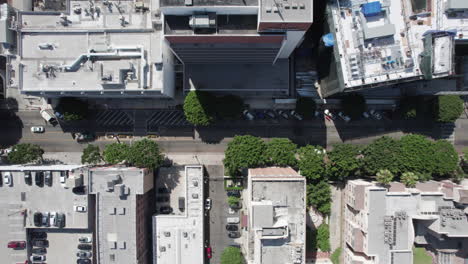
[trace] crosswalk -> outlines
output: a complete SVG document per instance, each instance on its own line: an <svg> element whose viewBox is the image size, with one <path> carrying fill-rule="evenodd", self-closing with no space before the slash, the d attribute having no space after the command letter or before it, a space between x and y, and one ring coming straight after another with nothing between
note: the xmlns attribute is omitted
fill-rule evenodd
<svg viewBox="0 0 468 264"><path fill-rule="evenodd" d="M97 123L101 126L133 126L134 123L133 118L133 111L117 110L105 110L103 111L99 111L96 115L95 119Z"/></svg>
<svg viewBox="0 0 468 264"><path fill-rule="evenodd" d="M186 126L191 124L186 120L183 112L178 110L160 110L162 111L157 111L152 113L149 117L147 121L148 131L153 131L157 130L160 126L170 126L174 127L181 126Z"/></svg>

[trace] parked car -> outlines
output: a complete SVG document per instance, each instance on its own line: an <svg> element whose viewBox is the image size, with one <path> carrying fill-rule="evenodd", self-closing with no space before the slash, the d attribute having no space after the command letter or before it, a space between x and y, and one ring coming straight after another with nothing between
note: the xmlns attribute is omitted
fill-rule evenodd
<svg viewBox="0 0 468 264"><path fill-rule="evenodd" d="M78 244L78 249L83 250L92 250L92 245L90 244Z"/></svg>
<svg viewBox="0 0 468 264"><path fill-rule="evenodd" d="M329 109L325 109L324 112L325 116L326 116L331 119L334 120L335 118L331 111Z"/></svg>
<svg viewBox="0 0 468 264"><path fill-rule="evenodd" d="M377 120L381 120L382 118L382 117L381 113L373 109L372 108L369 112L372 117Z"/></svg>
<svg viewBox="0 0 468 264"><path fill-rule="evenodd" d="M158 188L158 192L162 194L166 194L171 192L170 191L169 189L165 187L160 187L162 188Z"/></svg>
<svg viewBox="0 0 468 264"><path fill-rule="evenodd" d="M79 212L86 212L87 210L86 206L81 206L75 205L74 207L74 211Z"/></svg>
<svg viewBox="0 0 468 264"><path fill-rule="evenodd" d="M77 257L82 258L90 258L92 255L92 253L88 251L80 251L76 253Z"/></svg>
<svg viewBox="0 0 468 264"><path fill-rule="evenodd" d="M43 133L45 130L46 129L42 126L35 126L31 127L31 132L34 133Z"/></svg>
<svg viewBox="0 0 468 264"><path fill-rule="evenodd" d="M50 226L56 226L57 222L56 224L57 219L56 219L57 217L57 213L55 212L51 212L50 215L49 222Z"/></svg>
<svg viewBox="0 0 468 264"><path fill-rule="evenodd" d="M160 206L159 212L162 214L169 214L173 212L173 209L171 207L167 206L162 206L161 208Z"/></svg>
<svg viewBox="0 0 468 264"><path fill-rule="evenodd" d="M32 183L32 179L31 172L29 171L24 171L24 179L26 184L31 185Z"/></svg>
<svg viewBox="0 0 468 264"><path fill-rule="evenodd" d="M42 255L47 253L47 252L46 248L32 248L32 254Z"/></svg>
<svg viewBox="0 0 468 264"><path fill-rule="evenodd" d="M77 259L77 264L91 264L91 260L89 259Z"/></svg>
<svg viewBox="0 0 468 264"><path fill-rule="evenodd" d="M239 238L241 236L240 232L236 231L232 231L228 232L228 237L231 238Z"/></svg>
<svg viewBox="0 0 468 264"><path fill-rule="evenodd" d="M17 249L24 249L26 246L26 241L10 241L7 246L8 248Z"/></svg>
<svg viewBox="0 0 468 264"><path fill-rule="evenodd" d="M362 115L365 119L369 119L370 117L370 116L367 112L363 112Z"/></svg>
<svg viewBox="0 0 468 264"><path fill-rule="evenodd" d="M45 175L44 178L45 184L49 186L52 186L52 180L53 182L52 173L49 171L45 171L44 174Z"/></svg>
<svg viewBox="0 0 468 264"><path fill-rule="evenodd" d="M253 112L255 113L254 114L255 118L262 120L266 118L266 116L263 111L257 110Z"/></svg>
<svg viewBox="0 0 468 264"><path fill-rule="evenodd" d="M48 227L50 224L49 220L50 218L50 213L48 212L46 212L42 214L42 226Z"/></svg>
<svg viewBox="0 0 468 264"><path fill-rule="evenodd" d="M160 196L156 198L156 201L159 202L168 202L169 200L169 196Z"/></svg>
<svg viewBox="0 0 468 264"><path fill-rule="evenodd" d="M230 224L238 224L240 221L239 217L228 217L227 219L227 223Z"/></svg>
<svg viewBox="0 0 468 264"><path fill-rule="evenodd" d="M37 226L41 226L42 222L42 213L39 212L35 212L33 216L34 225Z"/></svg>
<svg viewBox="0 0 468 264"><path fill-rule="evenodd" d="M31 238L36 239L43 239L47 238L47 233L45 232L35 232L31 233Z"/></svg>
<svg viewBox="0 0 468 264"><path fill-rule="evenodd" d="M78 187L74 187L72 190L73 193L78 195L82 195L86 194L86 191L85 186L76 186Z"/></svg>
<svg viewBox="0 0 468 264"><path fill-rule="evenodd" d="M90 243L92 242L92 238L90 237L81 237L77 240L81 243Z"/></svg>
<svg viewBox="0 0 468 264"><path fill-rule="evenodd" d="M3 183L8 186L12 186L12 177L11 172L3 172Z"/></svg>
<svg viewBox="0 0 468 264"><path fill-rule="evenodd" d="M179 209L182 213L185 209L185 197L179 197L178 200L178 202Z"/></svg>
<svg viewBox="0 0 468 264"><path fill-rule="evenodd" d="M65 225L65 214L61 213L57 214L56 226L60 228L63 228Z"/></svg>
<svg viewBox="0 0 468 264"><path fill-rule="evenodd" d="M296 120L300 121L304 120L303 119L302 115L301 115L295 111L293 109L290 113L290 115L296 119Z"/></svg>
<svg viewBox="0 0 468 264"><path fill-rule="evenodd" d="M210 210L211 208L212 202L210 198L207 198L205 201L205 210Z"/></svg>
<svg viewBox="0 0 468 264"><path fill-rule="evenodd" d="M239 191L237 190L230 190L232 191L227 191L227 195L229 196L240 197L241 195Z"/></svg>
<svg viewBox="0 0 468 264"><path fill-rule="evenodd" d="M265 112L264 110L265 115L270 118L272 119L276 119L277 117L277 116L274 112L270 110L266 110Z"/></svg>
<svg viewBox="0 0 468 264"><path fill-rule="evenodd" d="M31 261L34 262L40 261L44 261L46 260L46 256L42 255L32 255L30 258Z"/></svg>
<svg viewBox="0 0 468 264"><path fill-rule="evenodd" d="M44 176L43 172L36 172L35 175L35 184L40 187L42 187L43 186Z"/></svg>
<svg viewBox="0 0 468 264"><path fill-rule="evenodd" d="M277 112L278 116L280 116L285 119L289 119L290 117L286 110L278 110Z"/></svg>
<svg viewBox="0 0 468 264"><path fill-rule="evenodd" d="M340 112L339 111L338 116L346 122L350 122L351 120L351 118L343 113L344 112Z"/></svg>
<svg viewBox="0 0 468 264"><path fill-rule="evenodd" d="M76 135L76 139L78 142L87 141L91 141L95 139L95 135L93 133L89 132L83 132L81 133L77 133Z"/></svg>
<svg viewBox="0 0 468 264"><path fill-rule="evenodd" d="M65 171L61 171L60 174L61 172L60 177L60 182L63 186L66 182L67 175Z"/></svg>
<svg viewBox="0 0 468 264"><path fill-rule="evenodd" d="M236 209L237 210L242 208L242 204L238 202L236 203L229 204L229 207L233 209Z"/></svg>
<svg viewBox="0 0 468 264"><path fill-rule="evenodd" d="M248 110L244 110L243 113L244 118L247 120L254 120L255 118L255 116Z"/></svg>
<svg viewBox="0 0 468 264"><path fill-rule="evenodd" d="M231 231L238 231L238 225L232 224L227 224L226 226L226 230Z"/></svg>
<svg viewBox="0 0 468 264"><path fill-rule="evenodd" d="M207 258L210 259L212 258L212 251L211 247L207 247L206 250Z"/></svg>
<svg viewBox="0 0 468 264"><path fill-rule="evenodd" d="M49 245L49 244L48 240L41 239L37 239L32 241L32 245L35 247L48 247Z"/></svg>

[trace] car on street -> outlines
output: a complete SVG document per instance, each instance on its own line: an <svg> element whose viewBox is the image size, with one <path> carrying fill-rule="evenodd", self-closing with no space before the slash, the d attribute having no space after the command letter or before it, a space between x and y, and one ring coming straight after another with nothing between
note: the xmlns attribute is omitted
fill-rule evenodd
<svg viewBox="0 0 468 264"><path fill-rule="evenodd" d="M279 116L280 116L285 119L289 119L290 117L286 110L277 110L278 117Z"/></svg>
<svg viewBox="0 0 468 264"><path fill-rule="evenodd" d="M90 237L81 237L77 240L81 243L90 243L92 242L92 238Z"/></svg>
<svg viewBox="0 0 468 264"><path fill-rule="evenodd" d="M350 122L351 120L351 118L343 113L344 112L340 112L339 111L338 116L346 122Z"/></svg>
<svg viewBox="0 0 468 264"><path fill-rule="evenodd" d="M3 183L8 186L12 186L12 177L11 172L3 172Z"/></svg>
<svg viewBox="0 0 468 264"><path fill-rule="evenodd" d="M48 240L40 239L35 239L37 240L32 240L32 245L35 247L48 247L49 245L49 244Z"/></svg>
<svg viewBox="0 0 468 264"><path fill-rule="evenodd" d="M208 259L211 259L212 257L212 251L211 247L206 247L206 254Z"/></svg>
<svg viewBox="0 0 468 264"><path fill-rule="evenodd" d="M60 182L63 186L66 182L66 180L67 176L65 171L61 171L60 174L61 172L60 177Z"/></svg>
<svg viewBox="0 0 468 264"><path fill-rule="evenodd" d="M236 231L232 231L228 232L228 237L231 238L239 238L241 236L240 232Z"/></svg>
<svg viewBox="0 0 468 264"><path fill-rule="evenodd" d="M32 183L32 179L31 172L29 171L24 171L24 179L26 184L31 185Z"/></svg>
<svg viewBox="0 0 468 264"><path fill-rule="evenodd" d="M301 115L294 110L293 109L290 113L290 116L294 117L296 120L300 121L304 120L303 119L302 115Z"/></svg>
<svg viewBox="0 0 468 264"><path fill-rule="evenodd" d="M80 264L91 264L91 260L89 259L77 259L77 262L75 263Z"/></svg>
<svg viewBox="0 0 468 264"><path fill-rule="evenodd" d="M49 222L50 226L56 226L57 222L56 224L57 219L56 219L57 217L57 213L55 212L51 212L50 215Z"/></svg>
<svg viewBox="0 0 468 264"><path fill-rule="evenodd" d="M232 224L227 224L226 226L226 230L231 231L238 231L238 225Z"/></svg>
<svg viewBox="0 0 468 264"><path fill-rule="evenodd" d="M42 222L42 213L39 212L35 212L33 216L33 221L35 226L41 226Z"/></svg>
<svg viewBox="0 0 468 264"><path fill-rule="evenodd" d="M227 195L230 196L238 197L239 198L241 196L240 191L236 190L230 190L232 191L227 191Z"/></svg>
<svg viewBox="0 0 468 264"><path fill-rule="evenodd" d="M32 255L30 258L31 261L34 262L40 261L44 261L46 260L46 256L42 255Z"/></svg>
<svg viewBox="0 0 468 264"><path fill-rule="evenodd" d="M77 257L82 258L90 258L92 255L92 253L88 251L78 251L76 255Z"/></svg>
<svg viewBox="0 0 468 264"><path fill-rule="evenodd" d="M91 141L95 139L95 135L93 133L89 132L84 132L80 133L77 133L76 135L76 139L78 142Z"/></svg>
<svg viewBox="0 0 468 264"><path fill-rule="evenodd" d="M207 198L205 201L205 210L210 210L211 208L212 202L210 198Z"/></svg>
<svg viewBox="0 0 468 264"><path fill-rule="evenodd" d="M78 249L83 250L92 250L92 245L90 244L78 244Z"/></svg>
<svg viewBox="0 0 468 264"><path fill-rule="evenodd" d="M169 189L165 187L160 187L162 188L158 188L158 192L161 194L166 194L170 193L170 190Z"/></svg>
<svg viewBox="0 0 468 264"><path fill-rule="evenodd" d="M45 232L35 232L31 233L31 238L36 239L43 239L47 238L47 233Z"/></svg>
<svg viewBox="0 0 468 264"><path fill-rule="evenodd" d="M362 115L365 119L369 119L370 117L370 116L367 112L363 112Z"/></svg>
<svg viewBox="0 0 468 264"><path fill-rule="evenodd" d="M78 187L74 187L72 190L73 193L77 195L82 195L86 194L86 191L85 186L76 186Z"/></svg>
<svg viewBox="0 0 468 264"><path fill-rule="evenodd" d="M74 207L74 211L79 212L86 212L87 210L86 206L82 206L76 205Z"/></svg>
<svg viewBox="0 0 468 264"><path fill-rule="evenodd" d="M227 223L230 224L238 224L240 221L239 217L228 217L227 219Z"/></svg>
<svg viewBox="0 0 468 264"><path fill-rule="evenodd" d="M42 126L35 126L31 127L31 132L34 133L43 133L45 130L46 129Z"/></svg>
<svg viewBox="0 0 468 264"><path fill-rule="evenodd" d="M237 210L242 208L242 204L240 202L236 202L234 203L230 203L229 206L231 208Z"/></svg>
<svg viewBox="0 0 468 264"><path fill-rule="evenodd" d="M271 110L267 110L264 112L266 116L272 119L276 119L277 117L277 115Z"/></svg>
<svg viewBox="0 0 468 264"><path fill-rule="evenodd" d="M168 202L169 200L169 196L160 196L156 198L156 201L159 202Z"/></svg>
<svg viewBox="0 0 468 264"><path fill-rule="evenodd" d="M167 206L161 206L159 210L160 214L169 214L173 212L173 209L171 207Z"/></svg>
<svg viewBox="0 0 468 264"><path fill-rule="evenodd" d="M51 186L52 186L52 180L53 182L52 173L49 171L45 171L44 173L45 177L44 175L44 181L46 185Z"/></svg>
<svg viewBox="0 0 468 264"><path fill-rule="evenodd" d="M332 120L336 119L335 118L333 114L329 109L325 109L324 112L325 116Z"/></svg>
<svg viewBox="0 0 468 264"><path fill-rule="evenodd" d="M42 172L36 172L35 175L35 183L37 186L42 187L43 185L44 177L44 173Z"/></svg>
<svg viewBox="0 0 468 264"><path fill-rule="evenodd" d="M254 120L255 118L255 116L248 110L244 110L243 113L244 118L247 120Z"/></svg>
<svg viewBox="0 0 468 264"><path fill-rule="evenodd" d="M26 241L10 241L7 246L8 248L17 249L24 249L26 246Z"/></svg>
<svg viewBox="0 0 468 264"><path fill-rule="evenodd" d="M381 113L373 109L372 108L369 112L369 113L373 118L377 120L381 120L382 118L382 117Z"/></svg>
<svg viewBox="0 0 468 264"><path fill-rule="evenodd" d="M31 252L32 252L32 254L42 255L47 253L47 252L46 248L33 248Z"/></svg>
<svg viewBox="0 0 468 264"><path fill-rule="evenodd" d="M42 226L48 227L50 222L49 221L50 217L50 213L48 212L46 212L42 214Z"/></svg>
<svg viewBox="0 0 468 264"><path fill-rule="evenodd" d="M255 112L254 110L254 114L255 118L262 120L266 118L266 116L264 112L260 110L256 110Z"/></svg>
<svg viewBox="0 0 468 264"><path fill-rule="evenodd" d="M63 228L65 225L65 214L61 213L57 214L56 226L60 228Z"/></svg>

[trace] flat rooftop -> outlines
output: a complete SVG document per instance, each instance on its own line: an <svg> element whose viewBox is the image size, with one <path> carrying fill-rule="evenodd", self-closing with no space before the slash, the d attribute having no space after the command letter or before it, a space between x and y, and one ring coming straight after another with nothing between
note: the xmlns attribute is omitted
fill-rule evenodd
<svg viewBox="0 0 468 264"><path fill-rule="evenodd" d="M185 211L167 215L160 214L153 216L153 247L154 263L159 264L171 263L172 264L183 264L187 263L200 264L204 263L204 232L203 227L204 223L203 186L203 167L200 165L185 166L185 168L178 166L170 168L160 168L160 174L158 179L170 178L179 180L179 185L185 186L184 190L172 191L171 200L174 199L184 198L185 206ZM169 185L165 188L171 188Z"/></svg>
<svg viewBox="0 0 468 264"><path fill-rule="evenodd" d="M191 0L192 4L187 6L258 6L258 0ZM160 5L161 7L172 6L186 6L186 1L180 0L160 0Z"/></svg>
<svg viewBox="0 0 468 264"><path fill-rule="evenodd" d="M455 31L457 34L455 38L457 40L464 40L468 39L468 2L463 0L440 0L438 1L432 1L432 10L437 10L438 14L436 18L438 24L442 29L450 31ZM452 7L457 9L451 9Z"/></svg>
<svg viewBox="0 0 468 264"><path fill-rule="evenodd" d="M283 0L279 1L273 0L261 0L260 18L260 22L288 22L292 23L297 22L307 22L311 23L313 19L313 0Z"/></svg>

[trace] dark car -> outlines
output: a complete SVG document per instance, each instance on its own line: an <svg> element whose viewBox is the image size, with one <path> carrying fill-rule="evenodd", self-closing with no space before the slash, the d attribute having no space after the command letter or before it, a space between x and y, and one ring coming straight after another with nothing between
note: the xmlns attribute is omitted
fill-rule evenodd
<svg viewBox="0 0 468 264"><path fill-rule="evenodd" d="M158 192L161 193L170 193L170 190L169 189L165 187L160 187L162 188L158 188Z"/></svg>
<svg viewBox="0 0 468 264"><path fill-rule="evenodd" d="M73 193L78 195L82 195L86 194L86 191L85 186L76 186L78 187L74 187L72 190Z"/></svg>
<svg viewBox="0 0 468 264"><path fill-rule="evenodd" d="M92 250L92 245L90 244L78 244L78 249L83 250Z"/></svg>
<svg viewBox="0 0 468 264"><path fill-rule="evenodd" d="M33 248L31 252L34 254L42 255L47 253L47 252L46 248Z"/></svg>
<svg viewBox="0 0 468 264"><path fill-rule="evenodd" d="M171 207L167 206L161 206L159 212L162 214L168 214L172 213L173 209Z"/></svg>
<svg viewBox="0 0 468 264"><path fill-rule="evenodd" d="M239 197L241 196L240 192L236 190L231 190L233 191L228 191L227 194L229 196Z"/></svg>
<svg viewBox="0 0 468 264"><path fill-rule="evenodd" d="M226 230L231 231L238 231L238 227L237 225L229 224L227 225L226 226Z"/></svg>
<svg viewBox="0 0 468 264"><path fill-rule="evenodd" d="M57 227L62 228L65 226L65 214L59 213L57 216L56 225Z"/></svg>
<svg viewBox="0 0 468 264"><path fill-rule="evenodd" d="M231 238L239 238L241 236L240 232L236 231L232 231L228 233L228 237Z"/></svg>
<svg viewBox="0 0 468 264"><path fill-rule="evenodd" d="M78 259L76 263L79 264L91 264L91 260L89 259Z"/></svg>
<svg viewBox="0 0 468 264"><path fill-rule="evenodd" d="M167 196L160 196L156 198L156 201L159 202L167 202L169 201L169 197Z"/></svg>
<svg viewBox="0 0 468 264"><path fill-rule="evenodd" d="M43 239L47 238L47 233L45 232L35 232L31 233L31 238L36 239Z"/></svg>
<svg viewBox="0 0 468 264"><path fill-rule="evenodd" d="M44 180L46 185L51 186L52 186L52 180L53 182L52 173L49 171L45 171L44 174L45 175Z"/></svg>
<svg viewBox="0 0 468 264"><path fill-rule="evenodd" d="M84 142L91 141L95 139L95 137L94 133L90 132L83 132L81 133L77 133L76 136L76 140L79 142Z"/></svg>
<svg viewBox="0 0 468 264"><path fill-rule="evenodd" d="M49 244L48 240L38 239L39 240L34 240L32 241L32 245L36 247L48 247L49 245Z"/></svg>
<svg viewBox="0 0 468 264"><path fill-rule="evenodd" d="M35 184L38 186L42 187L44 182L44 173L42 172L36 172L35 177Z"/></svg>
<svg viewBox="0 0 468 264"><path fill-rule="evenodd" d="M41 226L42 222L42 213L38 212L34 213L33 217L34 221L34 225L37 226Z"/></svg>
<svg viewBox="0 0 468 264"><path fill-rule="evenodd" d="M242 208L242 204L238 202L230 204L229 203L229 207L233 209L236 209L237 210Z"/></svg>
<svg viewBox="0 0 468 264"><path fill-rule="evenodd" d="M32 179L31 172L29 171L25 171L24 174L25 183L29 185L33 184L32 183Z"/></svg>

